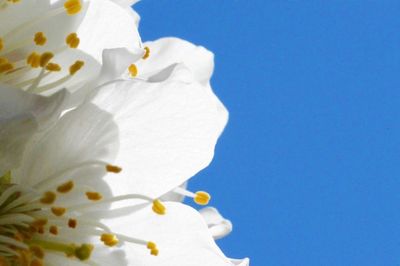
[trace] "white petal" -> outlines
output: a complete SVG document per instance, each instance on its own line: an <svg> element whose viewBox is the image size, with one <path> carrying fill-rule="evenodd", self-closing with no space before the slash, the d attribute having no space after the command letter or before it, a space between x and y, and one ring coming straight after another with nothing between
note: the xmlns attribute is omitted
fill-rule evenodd
<svg viewBox="0 0 400 266"><path fill-rule="evenodd" d="M212 238L205 223L197 211L189 207L179 203L166 203L167 214L163 216L158 216L147 209L135 213L128 217L124 217L113 221L113 228L117 228L116 232L143 239L147 239L155 242L159 250L159 255L155 257L149 255L149 251L144 247L133 245L128 243L125 245L127 257L130 265L141 266L174 266L178 265L193 266L202 266L206 265L219 266L229 266L233 265L229 259L225 257Z"/></svg>
<svg viewBox="0 0 400 266"><path fill-rule="evenodd" d="M85 104L76 109L65 114L53 128L47 133L30 145L24 155L21 169L15 172L15 177L18 183L23 183L26 185L33 186L37 185L41 182L47 185L56 185L51 183L57 176L60 178L72 178L76 176L84 180L94 177L101 183L100 179L105 173L105 168L100 166L94 167L90 164L71 172L64 172L65 169L70 169L87 162L98 160L109 162L114 158L118 148L118 134L116 126L113 122L111 116L90 104ZM94 168L99 171L93 171Z"/></svg>
<svg viewBox="0 0 400 266"><path fill-rule="evenodd" d="M230 233L231 233L233 226L232 228L232 223L228 220L222 217L222 216L218 211L217 209L211 207L208 207L204 208L199 211L202 216L207 224L212 235L214 239L219 239L224 237Z"/></svg>
<svg viewBox="0 0 400 266"><path fill-rule="evenodd" d="M194 45L184 40L176 38L163 38L155 41L144 43L144 46L148 46L150 49L150 56L149 58L138 63L138 68L141 73L150 73L156 70L164 69L166 67L172 64L181 63L185 64L193 74L196 80L204 85L208 83L211 77L214 67L214 55L203 47Z"/></svg>
<svg viewBox="0 0 400 266"><path fill-rule="evenodd" d="M183 202L185 198L185 196L181 195L181 194L171 191L163 195L160 199L163 201L168 201ZM179 186L179 187L184 189L188 188L187 187L188 182L186 182Z"/></svg>
<svg viewBox="0 0 400 266"><path fill-rule="evenodd" d="M78 34L81 39L80 48L81 49L95 57L99 61L101 62L103 49L108 49L113 48L124 47L129 50L133 50L140 47L141 41L137 30L138 16L136 16L133 10L129 10L109 0L96 0L90 1L90 5L84 20L78 30Z"/></svg>
<svg viewBox="0 0 400 266"><path fill-rule="evenodd" d="M124 169L115 183L110 178L110 184L116 194L136 193L142 193L152 197L158 197L178 186L208 165L213 156L215 144L227 121L227 113L222 104L216 101L216 97L210 90L195 82L189 83L179 81L180 70L176 74L171 74L167 80L159 83L153 83L137 81L128 81L101 88L93 100L93 102L105 110L113 114L121 133L121 148L116 161Z"/></svg>

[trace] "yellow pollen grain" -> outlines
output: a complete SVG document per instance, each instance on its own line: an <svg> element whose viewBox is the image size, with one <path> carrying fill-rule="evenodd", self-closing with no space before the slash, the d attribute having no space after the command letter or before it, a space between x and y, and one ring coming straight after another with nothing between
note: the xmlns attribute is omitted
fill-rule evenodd
<svg viewBox="0 0 400 266"><path fill-rule="evenodd" d="M69 47L74 49L78 47L80 43L80 39L78 38L77 33L73 33L69 34L66 38L66 43Z"/></svg>
<svg viewBox="0 0 400 266"><path fill-rule="evenodd" d="M144 46L145 53L142 58L143 59L145 60L146 59L150 56L150 48L146 46L145 48Z"/></svg>
<svg viewBox="0 0 400 266"><path fill-rule="evenodd" d="M87 192L85 193L88 199L93 201L97 201L102 199L102 195L100 193L96 192Z"/></svg>
<svg viewBox="0 0 400 266"><path fill-rule="evenodd" d="M131 77L136 77L138 73L138 70L136 65L135 64L131 64L128 69L129 73L130 73Z"/></svg>
<svg viewBox="0 0 400 266"><path fill-rule="evenodd" d="M55 63L48 63L46 66L46 70L53 72L57 72L61 71L61 66Z"/></svg>
<svg viewBox="0 0 400 266"><path fill-rule="evenodd" d="M70 75L74 75L75 74L84 66L84 62L82 61L78 61L80 60L76 61L73 65L70 66L69 71Z"/></svg>
<svg viewBox="0 0 400 266"><path fill-rule="evenodd" d="M199 191L195 193L194 202L200 205L207 205L209 202L211 198L210 194L206 192L202 191Z"/></svg>
<svg viewBox="0 0 400 266"><path fill-rule="evenodd" d="M43 32L37 32L34 37L34 41L36 45L41 46L45 45L47 41L47 39Z"/></svg>
<svg viewBox="0 0 400 266"><path fill-rule="evenodd" d="M31 66L33 68L38 68L40 65L40 61L41 57L40 54L36 53L37 52L32 52L27 58L27 64Z"/></svg>
<svg viewBox="0 0 400 266"><path fill-rule="evenodd" d="M48 191L46 192L45 192L40 200L41 203L46 204L53 204L55 202L56 198L56 194L54 192Z"/></svg>
<svg viewBox="0 0 400 266"><path fill-rule="evenodd" d="M120 173L122 170L123 169L117 166L111 165L106 165L106 171L112 173Z"/></svg>
<svg viewBox="0 0 400 266"><path fill-rule="evenodd" d="M118 238L115 235L111 234L102 234L101 237L101 241L106 245L111 247L117 245L119 242Z"/></svg>
<svg viewBox="0 0 400 266"><path fill-rule="evenodd" d="M147 243L147 247L150 251L151 255L157 256L159 253L159 252L155 243L150 241Z"/></svg>
<svg viewBox="0 0 400 266"><path fill-rule="evenodd" d="M44 251L41 247L37 246L30 246L29 248L32 253L38 258L43 259L45 255Z"/></svg>
<svg viewBox="0 0 400 266"><path fill-rule="evenodd" d="M42 227L46 225L48 221L46 220L48 219L38 219L34 221L34 223L33 221L31 225L34 227Z"/></svg>
<svg viewBox="0 0 400 266"><path fill-rule="evenodd" d="M73 181L69 181L57 187L57 191L60 193L67 193L73 189L74 185Z"/></svg>
<svg viewBox="0 0 400 266"><path fill-rule="evenodd" d="M73 219L69 219L68 222L68 227L72 228L76 228L77 224L77 220Z"/></svg>
<svg viewBox="0 0 400 266"><path fill-rule="evenodd" d="M69 0L64 3L64 7L68 15L74 15L80 12L82 8L81 1L79 0Z"/></svg>
<svg viewBox="0 0 400 266"><path fill-rule="evenodd" d="M4 46L4 42L2 38L0 38L0 51L3 50Z"/></svg>
<svg viewBox="0 0 400 266"><path fill-rule="evenodd" d="M150 254L154 256L158 256L159 252L159 250L157 249L152 249L150 253Z"/></svg>
<svg viewBox="0 0 400 266"><path fill-rule="evenodd" d="M49 232L54 235L57 235L58 234L58 230L57 226L53 226L55 225L51 226L49 229Z"/></svg>
<svg viewBox="0 0 400 266"><path fill-rule="evenodd" d="M6 63L8 63L8 59L3 57L0 57L0 65Z"/></svg>
<svg viewBox="0 0 400 266"><path fill-rule="evenodd" d="M47 52L43 53L40 57L40 65L41 67L45 67L50 61L54 56L54 54L50 52Z"/></svg>
<svg viewBox="0 0 400 266"><path fill-rule="evenodd" d="M51 209L52 213L56 216L62 216L66 211L66 209L62 207L52 207Z"/></svg>
<svg viewBox="0 0 400 266"><path fill-rule="evenodd" d="M153 201L153 203L152 210L156 213L160 215L164 215L166 213L166 209L164 205L162 204L160 200L157 199Z"/></svg>

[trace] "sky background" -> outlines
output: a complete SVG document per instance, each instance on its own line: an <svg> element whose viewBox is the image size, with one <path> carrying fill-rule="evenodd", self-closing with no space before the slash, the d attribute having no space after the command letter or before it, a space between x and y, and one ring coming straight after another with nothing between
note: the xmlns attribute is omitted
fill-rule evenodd
<svg viewBox="0 0 400 266"><path fill-rule="evenodd" d="M213 195L213 204L234 223L234 233L218 242L227 255L233 257L251 257L251 266L278 265L400 265L400 14L400 1L380 0L285 1L249 0L144 0L135 6L142 18L140 31L145 41L167 36L176 36L207 47L216 54L216 68L212 82L214 90L230 111L230 121L218 144L215 157L211 165L192 180L190 189L205 189Z"/></svg>

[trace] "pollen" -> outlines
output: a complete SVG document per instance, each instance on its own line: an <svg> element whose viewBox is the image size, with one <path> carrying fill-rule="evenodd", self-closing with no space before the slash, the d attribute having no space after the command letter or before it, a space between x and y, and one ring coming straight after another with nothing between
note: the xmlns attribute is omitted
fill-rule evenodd
<svg viewBox="0 0 400 266"><path fill-rule="evenodd" d="M64 3L64 7L68 15L74 15L80 12L82 8L81 1L79 0L68 0Z"/></svg>
<svg viewBox="0 0 400 266"><path fill-rule="evenodd" d="M69 181L57 187L57 191L60 193L67 193L71 191L73 189L74 185L73 181Z"/></svg>
<svg viewBox="0 0 400 266"><path fill-rule="evenodd" d="M30 266L44 266L43 262L42 261L35 258L36 259L34 259L30 262Z"/></svg>
<svg viewBox="0 0 400 266"><path fill-rule="evenodd" d="M76 228L77 224L77 220L75 219L69 219L68 222L68 227L72 228Z"/></svg>
<svg viewBox="0 0 400 266"><path fill-rule="evenodd" d="M4 43L2 38L0 38L0 52L4 47Z"/></svg>
<svg viewBox="0 0 400 266"><path fill-rule="evenodd" d="M78 47L80 42L80 40L77 35L77 33L72 33L67 36L65 42L66 40L66 43L69 47L74 49Z"/></svg>
<svg viewBox="0 0 400 266"><path fill-rule="evenodd" d="M36 45L41 46L45 45L47 41L47 39L44 33L42 32L37 32L34 37L34 41Z"/></svg>
<svg viewBox="0 0 400 266"><path fill-rule="evenodd" d="M52 206L51 211L55 216L62 216L66 211L66 209L62 207L53 207Z"/></svg>
<svg viewBox="0 0 400 266"><path fill-rule="evenodd" d="M46 192L45 192L40 200L41 203L46 204L53 204L55 202L56 198L56 194L54 192L48 191Z"/></svg>
<svg viewBox="0 0 400 266"><path fill-rule="evenodd" d="M135 64L131 64L128 69L129 73L130 73L131 77L136 77L138 73L138 70L136 65Z"/></svg>
<svg viewBox="0 0 400 266"><path fill-rule="evenodd" d="M150 241L147 243L147 247L150 251L151 255L157 256L159 253L159 252L155 243Z"/></svg>
<svg viewBox="0 0 400 266"><path fill-rule="evenodd" d="M112 173L120 173L122 170L123 169L117 166L108 164L107 166L106 164L106 171Z"/></svg>
<svg viewBox="0 0 400 266"><path fill-rule="evenodd" d="M145 53L142 58L143 59L145 60L146 59L150 56L150 48L146 46L145 48L144 46Z"/></svg>
<svg viewBox="0 0 400 266"><path fill-rule="evenodd" d="M96 192L86 192L86 195L88 199L93 201L97 201L102 199L102 195L100 193Z"/></svg>
<svg viewBox="0 0 400 266"><path fill-rule="evenodd" d="M31 66L33 68L38 68L40 65L40 61L41 57L40 54L36 53L37 52L32 52L27 58L27 64Z"/></svg>
<svg viewBox="0 0 400 266"><path fill-rule="evenodd" d="M58 235L58 230L57 226L53 226L55 225L51 226L49 229L49 232L54 235Z"/></svg>
<svg viewBox="0 0 400 266"><path fill-rule="evenodd" d="M70 75L74 75L75 74L84 66L84 62L79 60L77 61L73 64L70 66L69 71Z"/></svg>
<svg viewBox="0 0 400 266"><path fill-rule="evenodd" d="M111 247L117 245L119 242L118 238L113 234L102 234L101 237L101 241L106 245Z"/></svg>
<svg viewBox="0 0 400 266"><path fill-rule="evenodd" d="M61 66L55 63L50 63L46 65L46 70L50 71L51 72L57 72L61 71Z"/></svg>
<svg viewBox="0 0 400 266"><path fill-rule="evenodd" d="M207 205L209 202L211 198L210 194L206 192L202 191L199 191L195 193L194 202L200 205Z"/></svg>
<svg viewBox="0 0 400 266"><path fill-rule="evenodd" d="M153 203L152 210L156 213L160 215L164 215L166 213L166 209L164 205L162 204L160 200L157 199L153 201Z"/></svg>
<svg viewBox="0 0 400 266"><path fill-rule="evenodd" d="M7 63L0 64L0 74L8 72L14 69L14 65L11 63L7 62Z"/></svg>
<svg viewBox="0 0 400 266"><path fill-rule="evenodd" d="M50 61L54 56L54 54L50 52L47 52L43 53L40 57L40 67L45 67Z"/></svg>

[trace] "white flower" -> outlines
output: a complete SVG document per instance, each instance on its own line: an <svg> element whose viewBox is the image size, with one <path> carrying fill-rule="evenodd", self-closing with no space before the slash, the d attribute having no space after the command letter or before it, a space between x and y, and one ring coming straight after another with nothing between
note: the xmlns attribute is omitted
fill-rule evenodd
<svg viewBox="0 0 400 266"><path fill-rule="evenodd" d="M7 84L34 93L50 94L61 88L66 88L70 91L75 91L102 74L97 83L107 81L104 74L112 68L103 60L103 56L108 57L110 53L123 54L125 58L131 61L136 61L144 55L145 50L141 48L141 42L137 29L138 17L133 10L129 10L120 3L109 0L93 0L89 1L73 0L20 0L14 1L0 0L0 83ZM129 64L120 59L118 66L112 66L116 78L120 73L121 69L125 70Z"/></svg>

